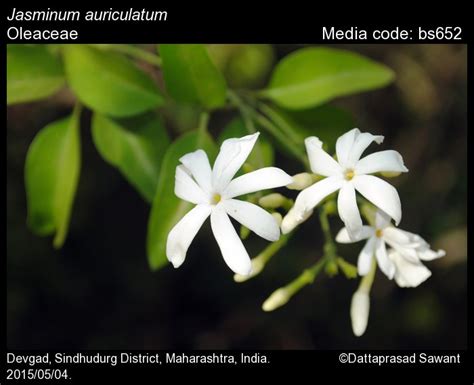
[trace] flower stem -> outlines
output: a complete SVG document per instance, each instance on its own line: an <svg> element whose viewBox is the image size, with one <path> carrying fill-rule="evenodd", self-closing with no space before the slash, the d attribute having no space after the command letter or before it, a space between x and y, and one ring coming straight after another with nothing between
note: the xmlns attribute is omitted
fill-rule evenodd
<svg viewBox="0 0 474 385"><path fill-rule="evenodd" d="M302 162L306 169L310 169L309 163L304 153L300 147L294 143L288 140L288 136L284 133L280 131L276 125L269 119L265 116L255 111L254 114L254 118L257 123L268 131L272 135L290 151L295 158Z"/></svg>
<svg viewBox="0 0 474 385"><path fill-rule="evenodd" d="M258 105L259 110L261 111L268 117L284 131L285 135L297 145L300 145L304 143L304 138L299 135L288 123L280 114L280 113L268 105L262 102L259 102Z"/></svg>
<svg viewBox="0 0 474 385"><path fill-rule="evenodd" d="M237 274L234 275L234 280L237 282L243 282L249 280L257 275L263 270L265 266L276 253L284 246L285 246L291 236L291 232L290 234L285 234L280 237L278 241L274 242L269 245L256 257L252 259L252 273L248 276L244 276Z"/></svg>
<svg viewBox="0 0 474 385"><path fill-rule="evenodd" d="M206 136L208 133L207 129L210 116L209 112L205 111L202 111L199 117L199 122L197 130L198 133L197 148L201 148L204 140Z"/></svg>
<svg viewBox="0 0 474 385"><path fill-rule="evenodd" d="M332 237L330 226L328 218L328 213L327 206L325 205L319 209L319 218L323 232L325 241L324 248L324 255L331 259L335 259L337 251L336 246Z"/></svg>
<svg viewBox="0 0 474 385"><path fill-rule="evenodd" d="M113 51L121 53L126 54L135 58L149 63L155 66L160 67L162 66L162 62L161 58L157 55L145 50L131 45L125 44L97 44L96 47L102 49Z"/></svg>
<svg viewBox="0 0 474 385"><path fill-rule="evenodd" d="M255 133L256 129L251 117L249 109L250 107L246 105L238 95L232 90L228 90L227 93L229 99L231 103L235 105L239 110L241 114L244 121L244 123L249 133Z"/></svg>
<svg viewBox="0 0 474 385"><path fill-rule="evenodd" d="M370 291L373 283L376 271L376 267L377 265L376 261L374 257L372 257L372 262L370 271L366 275L362 277L359 287L357 291L365 292L365 293L369 294Z"/></svg>
<svg viewBox="0 0 474 385"><path fill-rule="evenodd" d="M205 111L202 111L199 117L198 131L200 135L206 134L207 133L207 129L210 116L209 112Z"/></svg>
<svg viewBox="0 0 474 385"><path fill-rule="evenodd" d="M270 244L259 254L257 258L261 258L259 259L265 264L284 246L286 245L291 235L291 233L287 234L284 234L280 236L279 240L274 242Z"/></svg>
<svg viewBox="0 0 474 385"><path fill-rule="evenodd" d="M304 270L297 278L285 286L274 291L266 300L262 305L262 309L267 312L272 311L286 304L292 297L294 295L305 286L311 284L327 262L326 257L322 257L319 261L309 268Z"/></svg>
<svg viewBox="0 0 474 385"><path fill-rule="evenodd" d="M257 131L254 123L252 119L251 114L250 107L246 105L236 93L232 90L228 90L227 93L229 99L231 103L235 105L239 110L243 120L245 126L250 135ZM260 145L255 146L259 165L260 168L265 166L262 150Z"/></svg>
<svg viewBox="0 0 474 385"><path fill-rule="evenodd" d="M323 268L327 261L326 255L317 262L310 267L304 270L299 277L286 286L289 291L293 294L300 290L301 288L314 282L314 280Z"/></svg>
<svg viewBox="0 0 474 385"><path fill-rule="evenodd" d="M233 91L229 90L228 95L229 99L241 112L244 122L250 122L250 126L255 130L254 122L258 124L274 137L294 155L296 159L300 160L309 171L309 163L304 153L298 144L289 139L288 135L280 130L277 125L266 116L258 111L249 104L244 102L239 96L238 94Z"/></svg>
<svg viewBox="0 0 474 385"><path fill-rule="evenodd" d="M328 216L332 209L332 202L329 201L319 209L319 217L325 240L323 257L310 267L306 269L294 280L289 283L285 286L278 289L269 296L262 306L264 311L272 311L288 302L294 294L295 294L304 287L314 282L314 280L324 267L328 266L332 263L337 265L337 252L335 244L332 237Z"/></svg>

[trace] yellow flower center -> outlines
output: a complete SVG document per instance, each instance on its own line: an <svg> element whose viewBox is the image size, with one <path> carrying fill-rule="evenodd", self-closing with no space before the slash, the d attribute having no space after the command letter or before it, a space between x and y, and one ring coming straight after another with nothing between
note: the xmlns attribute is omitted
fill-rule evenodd
<svg viewBox="0 0 474 385"><path fill-rule="evenodd" d="M350 181L354 176L355 174L353 169L348 169L347 171L346 169L345 176L344 174L346 180Z"/></svg>
<svg viewBox="0 0 474 385"><path fill-rule="evenodd" d="M213 204L217 204L221 201L222 197L219 193L215 193L212 198L212 202Z"/></svg>
<svg viewBox="0 0 474 385"><path fill-rule="evenodd" d="M376 237L381 238L383 235L383 231L381 229L377 229L375 233Z"/></svg>

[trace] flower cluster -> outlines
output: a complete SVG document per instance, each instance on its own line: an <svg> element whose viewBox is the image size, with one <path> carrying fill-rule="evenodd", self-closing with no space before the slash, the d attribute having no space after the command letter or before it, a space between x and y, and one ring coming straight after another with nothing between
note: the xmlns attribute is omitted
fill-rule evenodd
<svg viewBox="0 0 474 385"><path fill-rule="evenodd" d="M345 227L340 230L335 239L340 243L352 243L367 240L358 257L357 272L362 278L361 283L352 300L351 315L354 334L360 336L365 332L369 313L369 294L377 264L384 274L402 287L416 287L432 274L423 263L444 256L444 250L434 251L424 239L417 235L397 228L402 218L401 202L396 189L377 175L397 175L408 171L400 154L393 150L384 150L362 157L365 150L373 143L382 144L384 137L361 132L356 127L338 138L336 145L336 156L332 157L323 148L323 143L316 137L306 138L305 143L312 174L302 173L292 177L279 168L267 167L234 178L252 150L258 137L258 133L224 141L212 169L205 152L200 150L184 155L176 169L175 195L197 205L179 221L168 235L166 252L169 261L178 268L184 261L189 246L206 219L210 216L212 230L225 262L236 274L236 281L243 281L247 277L259 274L269 256L263 254L252 261L231 222L229 216L264 239L275 243L280 237L281 233L288 234L310 217L316 207L337 192L337 212ZM234 198L247 194L283 186L301 191L283 218L277 213L272 214L256 204ZM293 293L302 286L297 282L285 288L278 289L264 304L264 310L269 311L287 302ZM377 209L367 225L363 223L357 193ZM277 207L291 201L279 194L271 194L260 200L262 207Z"/></svg>

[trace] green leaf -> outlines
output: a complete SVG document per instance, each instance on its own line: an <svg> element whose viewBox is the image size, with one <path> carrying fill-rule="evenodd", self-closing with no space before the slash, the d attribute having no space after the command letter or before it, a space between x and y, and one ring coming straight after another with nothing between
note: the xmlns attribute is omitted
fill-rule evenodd
<svg viewBox="0 0 474 385"><path fill-rule="evenodd" d="M122 117L136 115L159 106L163 103L163 99L156 85L151 78L139 69L130 60L119 54L83 45L72 45L64 45L64 56L66 73L69 84L80 100L87 106L95 111L117 117Z"/></svg>
<svg viewBox="0 0 474 385"><path fill-rule="evenodd" d="M207 133L201 134L195 131L183 135L168 147L161 166L159 181L155 196L153 202L148 225L147 244L148 261L152 270L156 270L167 263L166 250L166 243L169 232L174 226L194 205L180 199L174 194L175 176L175 170L179 163L179 159L185 154L200 148L206 151L212 162L216 152L216 149L211 137Z"/></svg>
<svg viewBox="0 0 474 385"><path fill-rule="evenodd" d="M195 130L199 123L199 119L202 112L202 109L197 105L185 104L177 102L170 98L166 102L160 109L160 113L170 130L178 134Z"/></svg>
<svg viewBox="0 0 474 385"><path fill-rule="evenodd" d="M56 232L53 243L56 248L61 247L67 234L71 212L79 178L80 170L80 158L79 113L77 109L72 116L50 124L42 129L36 136L31 144L27 155L25 169L25 179L28 208L28 217L27 221L32 230L41 235L48 235Z"/></svg>
<svg viewBox="0 0 474 385"><path fill-rule="evenodd" d="M62 66L58 58L49 52L44 46L38 45L7 45L7 104L13 104L32 101L44 98L53 94L63 86L64 80Z"/></svg>
<svg viewBox="0 0 474 385"><path fill-rule="evenodd" d="M207 45L208 53L212 60L221 71L223 73L229 87L237 89L255 89L264 86L273 67L275 60L275 54L272 45L268 44L213 44Z"/></svg>
<svg viewBox="0 0 474 385"><path fill-rule="evenodd" d="M388 85L394 78L394 72L387 67L353 52L329 48L318 48L311 47L297 50L280 61L274 71L268 88L260 92L261 96L268 98L285 108L294 109L302 109L317 106L337 97L374 89Z"/></svg>
<svg viewBox="0 0 474 385"><path fill-rule="evenodd" d="M252 151L246 161L246 163L251 165L255 169L272 166L274 162L274 154L273 147L261 134ZM239 117L232 120L222 131L218 138L218 143L221 144L225 140L231 138L238 138L250 134L246 128L242 118Z"/></svg>
<svg viewBox="0 0 474 385"><path fill-rule="evenodd" d="M140 193L148 202L152 202L156 191L161 163L166 149L170 142L168 135L158 116L154 114L149 114L135 118L124 120L114 120L96 112L92 120L92 133L94 142L99 152L106 161L118 168L125 177Z"/></svg>
<svg viewBox="0 0 474 385"><path fill-rule="evenodd" d="M211 109L225 105L226 98L226 85L225 80L222 74L216 67L211 60L204 46L200 44L163 44L159 46L159 50L163 63L163 74L167 90L174 99L180 102L198 104L206 108Z"/></svg>

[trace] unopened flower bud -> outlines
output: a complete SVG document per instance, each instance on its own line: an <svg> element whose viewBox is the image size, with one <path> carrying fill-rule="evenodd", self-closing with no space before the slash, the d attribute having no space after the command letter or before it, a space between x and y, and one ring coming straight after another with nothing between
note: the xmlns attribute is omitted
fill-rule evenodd
<svg viewBox="0 0 474 385"><path fill-rule="evenodd" d="M273 292L262 305L262 309L266 312L269 312L274 310L284 305L289 301L290 297L288 290L284 288L280 288Z"/></svg>
<svg viewBox="0 0 474 385"><path fill-rule="evenodd" d="M308 187L314 183L314 181L312 175L308 173L300 173L293 176L293 183L290 184L286 186L288 189L295 190L302 190Z"/></svg>
<svg viewBox="0 0 474 385"><path fill-rule="evenodd" d="M353 334L358 337L363 335L367 327L370 307L370 300L368 292L366 290L362 290L358 289L354 294L352 298L350 312L352 324Z"/></svg>
<svg viewBox="0 0 474 385"><path fill-rule="evenodd" d="M280 225L281 227L282 219L283 219L281 214L278 212L273 212L272 215L276 221L279 227Z"/></svg>
<svg viewBox="0 0 474 385"><path fill-rule="evenodd" d="M280 207L286 202L287 198L282 195L283 194L275 193L271 193L271 194L261 197L258 202L260 206L264 207L265 208L274 209Z"/></svg>
<svg viewBox="0 0 474 385"><path fill-rule="evenodd" d="M336 276L334 275L338 274L338 264L333 260L332 260L327 263L326 262L325 270L326 274L331 277Z"/></svg>
<svg viewBox="0 0 474 385"><path fill-rule="evenodd" d="M338 256L337 260L337 264L344 274L348 279L352 279L357 277L357 267Z"/></svg>

